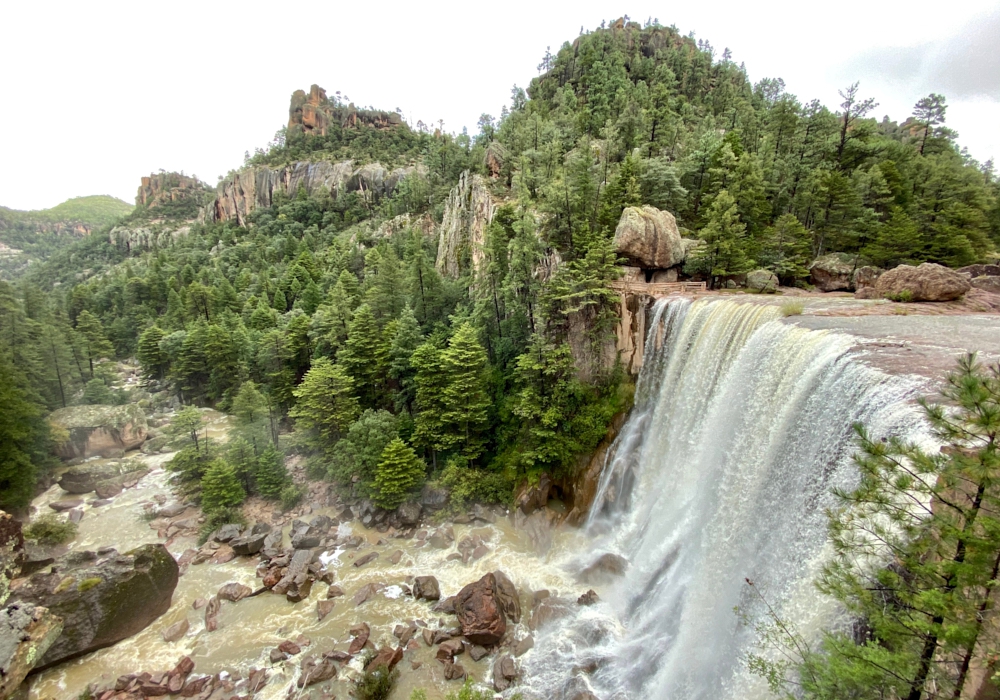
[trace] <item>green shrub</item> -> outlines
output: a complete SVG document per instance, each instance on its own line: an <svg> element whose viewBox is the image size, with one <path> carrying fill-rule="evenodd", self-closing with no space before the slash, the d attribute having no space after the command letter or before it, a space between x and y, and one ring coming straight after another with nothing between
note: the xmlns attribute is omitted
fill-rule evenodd
<svg viewBox="0 0 1000 700"><path fill-rule="evenodd" d="M204 513L209 514L237 508L245 501L246 494L242 485L237 477L234 467L222 460L215 460L206 470L201 480L201 506Z"/></svg>
<svg viewBox="0 0 1000 700"><path fill-rule="evenodd" d="M370 671L366 670L358 680L355 687L354 696L357 700L387 700L392 692L399 675L399 670L389 671L385 665L380 665Z"/></svg>
<svg viewBox="0 0 1000 700"><path fill-rule="evenodd" d="M477 688L473 683L472 679L466 679L465 683L457 693L449 693L445 700L492 700L494 696L493 692L486 688Z"/></svg>
<svg viewBox="0 0 1000 700"><path fill-rule="evenodd" d="M780 308L781 313L784 317L800 315L804 312L804 302L797 300L791 300L783 303Z"/></svg>
<svg viewBox="0 0 1000 700"><path fill-rule="evenodd" d="M457 456L450 459L441 476L441 484L450 490L452 505L461 508L470 502L493 503L509 505L513 498L515 479L508 471L492 471L470 467L462 458Z"/></svg>
<svg viewBox="0 0 1000 700"><path fill-rule="evenodd" d="M911 291L907 289L905 289L899 292L887 295L887 299L888 298L893 301L903 303L909 303L913 301L913 295Z"/></svg>
<svg viewBox="0 0 1000 700"><path fill-rule="evenodd" d="M75 537L78 528L76 524L60 519L56 514L47 514L38 518L23 530L24 537L41 545L55 545L64 543Z"/></svg>
<svg viewBox="0 0 1000 700"><path fill-rule="evenodd" d="M286 511L290 510L300 503L304 495L304 489L294 484L289 484L280 492L280 501L282 510Z"/></svg>

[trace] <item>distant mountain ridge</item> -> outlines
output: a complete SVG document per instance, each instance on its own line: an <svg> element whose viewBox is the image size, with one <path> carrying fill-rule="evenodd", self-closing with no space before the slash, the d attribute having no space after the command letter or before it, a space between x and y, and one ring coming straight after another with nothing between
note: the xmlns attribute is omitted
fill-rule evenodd
<svg viewBox="0 0 1000 700"><path fill-rule="evenodd" d="M0 206L0 278L9 278L17 275L33 262L46 259L61 243L61 239L70 236L75 239L87 236L94 231L110 225L132 212L135 206L109 195L94 195L73 198L48 209L23 211Z"/></svg>

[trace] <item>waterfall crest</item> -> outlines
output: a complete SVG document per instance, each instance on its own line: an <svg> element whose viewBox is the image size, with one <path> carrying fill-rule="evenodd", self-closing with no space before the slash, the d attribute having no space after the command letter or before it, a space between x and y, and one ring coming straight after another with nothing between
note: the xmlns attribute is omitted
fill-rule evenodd
<svg viewBox="0 0 1000 700"><path fill-rule="evenodd" d="M774 306L718 300L661 300L653 309L635 407L608 456L594 504L585 527L594 550L565 564L580 569L604 551L620 554L630 562L626 574L603 590L601 603L554 623L540 633L537 652L527 662L531 689L550 694L587 687L603 698L655 698L700 699L766 697L766 692L745 673L741 659L754 643L752 630L739 624L734 605L754 614L756 602L748 597L744 578L751 578L785 617L805 631L826 623L833 609L810 584L822 561L827 540L825 508L832 506L831 489L854 484L852 423L862 421L877 435L914 435L923 428L911 400L917 384L870 368L852 355L853 339L842 334L806 330L780 321L780 311Z"/></svg>

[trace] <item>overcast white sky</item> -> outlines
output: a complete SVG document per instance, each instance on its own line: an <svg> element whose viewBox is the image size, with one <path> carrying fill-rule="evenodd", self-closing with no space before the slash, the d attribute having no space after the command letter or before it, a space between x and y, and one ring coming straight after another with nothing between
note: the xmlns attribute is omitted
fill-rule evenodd
<svg viewBox="0 0 1000 700"><path fill-rule="evenodd" d="M73 196L108 193L132 202L140 176L158 170L183 170L210 182L241 164L244 151L263 146L286 121L290 92L314 83L349 96L356 104L402 110L407 120L444 121L446 131L474 130L480 113L498 114L515 83L526 87L548 45L554 50L581 31L624 14L642 22L651 16L710 41L719 53L728 46L737 62L745 62L752 80L782 76L789 90L804 100L818 98L833 109L838 88L860 79L862 95L878 99L877 117L906 118L916 100L934 90L949 98L948 125L960 133L959 141L981 162L1000 153L1000 1L994 0L875 2L845 5L778 0L694 2L513 1L492 3L371 1L294 3L244 1L76 2L10 2L3 8L4 38L0 49L0 205L22 209L47 208Z"/></svg>

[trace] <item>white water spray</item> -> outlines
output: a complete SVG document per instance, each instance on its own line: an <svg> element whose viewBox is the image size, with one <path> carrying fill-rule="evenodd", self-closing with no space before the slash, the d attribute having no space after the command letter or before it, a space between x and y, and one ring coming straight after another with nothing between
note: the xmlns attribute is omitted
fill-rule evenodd
<svg viewBox="0 0 1000 700"><path fill-rule="evenodd" d="M808 635L828 621L833 607L811 587L827 543L825 508L833 505L831 489L854 484L852 423L862 420L874 435L915 436L924 429L911 400L917 384L870 369L851 354L853 340L842 334L806 330L782 322L776 306L718 301L659 301L654 309L634 410L610 452L587 524L597 552L619 552L631 563L625 575L603 591L601 604L550 626L540 634L536 650L526 661L529 688L544 695L570 696L586 687L602 698L703 700L767 697L766 689L745 671L743 658L756 645L752 630L740 624L734 606L753 614L760 612L744 581L749 577L781 614ZM581 569L597 554L566 563Z"/></svg>

